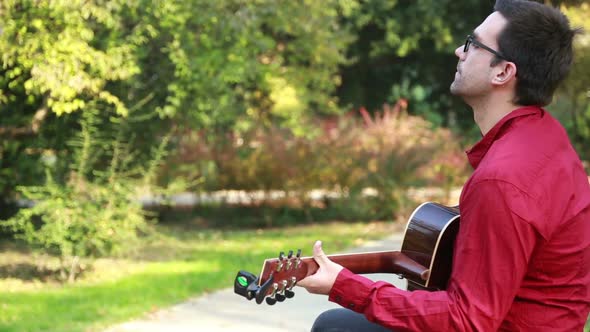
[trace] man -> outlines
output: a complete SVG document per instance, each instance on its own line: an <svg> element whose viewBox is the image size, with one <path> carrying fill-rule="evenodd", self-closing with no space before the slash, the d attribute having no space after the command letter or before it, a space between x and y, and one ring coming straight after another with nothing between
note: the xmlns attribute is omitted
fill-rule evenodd
<svg viewBox="0 0 590 332"><path fill-rule="evenodd" d="M565 131L551 115L540 107L549 103L556 88L566 75L572 61L572 40L577 31L571 29L567 18L557 10L539 3L519 0L497 0L494 10L455 52L460 61L450 91L461 98L473 109L474 118L484 137L466 154L475 171L464 186L460 199L461 222L454 249L452 273L446 290L433 292L400 290L385 282L375 282L350 272L326 257L318 240L314 246L314 257L320 267L317 273L302 280L298 284L313 293L329 295L329 300L349 309L336 309L322 314L315 322L313 331L495 331L582 331L590 309L590 186L580 160L571 146Z"/></svg>

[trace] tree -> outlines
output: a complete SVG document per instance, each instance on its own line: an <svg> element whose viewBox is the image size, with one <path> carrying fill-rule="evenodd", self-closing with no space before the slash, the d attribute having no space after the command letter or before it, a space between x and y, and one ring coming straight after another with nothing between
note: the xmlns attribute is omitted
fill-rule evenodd
<svg viewBox="0 0 590 332"><path fill-rule="evenodd" d="M122 1L111 1L107 7L95 1L24 1L8 0L0 3L0 16L2 24L2 32L0 36L0 49L2 53L2 67L0 71L0 110L1 114L0 137L1 175L0 194L5 200L16 184L34 184L43 180L43 166L45 162L67 156L65 143L77 129L77 116L66 116L75 112L92 107L114 110L118 114L124 115L128 113L128 109L123 101L106 88L108 81L127 80L139 71L132 58L135 44L124 39L112 40L101 47L95 43L96 30L105 29L118 29L117 9L121 7Z"/></svg>
<svg viewBox="0 0 590 332"><path fill-rule="evenodd" d="M356 60L350 65L343 67L343 83L338 93L344 105L350 105L354 107L365 106L371 109L377 109L386 101L392 102L400 98L408 99L411 113L422 115L435 123L453 125L455 117L466 127L471 126L471 118L465 106L458 100L450 97L448 90L457 61L454 50L463 43L465 36L481 22L492 11L493 3L471 0L458 1L444 0L439 1L419 0L415 1L403 0L394 1L384 0L359 1L346 22L354 27L358 34L358 39L348 50L350 57Z"/></svg>
<svg viewBox="0 0 590 332"><path fill-rule="evenodd" d="M590 29L590 23L587 18L590 17L590 6L587 2L579 5L561 6L565 13L570 19L572 26L582 28L587 32L576 36L575 45L575 57L571 72L565 83L558 92L558 97L554 107L556 113L567 128L571 138L578 152L583 159L590 160L590 149L587 142L590 138L590 37L587 33Z"/></svg>
<svg viewBox="0 0 590 332"><path fill-rule="evenodd" d="M3 197L8 197L16 184L43 183L43 161L54 160L54 168L65 168L72 162L66 142L80 131L80 112L98 111L98 116L108 119L113 116L130 117L129 125L136 138L134 148L145 153L138 154L137 163L145 162L151 147L173 127L196 128L213 127L222 132L235 127L247 127L259 122L268 123L278 121L302 133L306 113L337 112L336 100L332 93L338 83L338 65L345 61L344 50L352 37L338 22L341 5L339 0L321 1L226 0L220 1L197 0L187 1L101 1L6 0L0 3L2 66L0 73L0 134L3 138L0 148L2 182L0 188Z"/></svg>

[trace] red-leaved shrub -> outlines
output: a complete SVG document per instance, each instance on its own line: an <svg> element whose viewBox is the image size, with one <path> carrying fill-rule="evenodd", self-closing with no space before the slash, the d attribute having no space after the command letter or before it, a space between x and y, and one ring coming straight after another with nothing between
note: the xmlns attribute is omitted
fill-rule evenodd
<svg viewBox="0 0 590 332"><path fill-rule="evenodd" d="M189 132L179 137L179 151L168 165L175 165L174 175L189 178L202 177L204 181L203 190L234 189L265 192L280 191L286 193L282 197L290 203L296 202L305 206L312 204L309 194L312 190L321 189L326 196L320 203L339 210L352 218L390 218L398 212L407 213L408 209L414 207L408 194L408 189L417 186L436 186L446 196L453 187L461 184L466 174L466 162L458 141L448 129L435 127L423 118L406 113L406 100L400 100L394 106L384 105L382 110L371 115L364 109L360 109L360 116L352 114L330 119L318 119L311 130L318 133L312 137L296 137L288 130L275 127L267 128L256 128L244 134L226 133L221 135Z"/></svg>

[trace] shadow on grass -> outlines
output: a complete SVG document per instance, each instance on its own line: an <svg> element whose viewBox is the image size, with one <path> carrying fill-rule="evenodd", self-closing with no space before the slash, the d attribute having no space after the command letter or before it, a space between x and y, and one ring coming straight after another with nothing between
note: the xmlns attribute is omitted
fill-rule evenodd
<svg viewBox="0 0 590 332"><path fill-rule="evenodd" d="M252 229L298 225L318 222L337 221L352 222L382 220L390 220L394 218L394 208L388 209L383 209L370 198L360 200L326 203L322 206L297 206L268 204L250 205L212 204L189 207L178 207L162 206L156 210L152 210L157 216L158 222L165 225L170 224L182 224L195 227L226 230L231 229Z"/></svg>
<svg viewBox="0 0 590 332"><path fill-rule="evenodd" d="M56 270L38 266L32 263L11 263L7 264L0 265L0 279L5 278L10 278L19 279L25 281L39 280L44 281L54 281L55 277L58 273L58 270Z"/></svg>
<svg viewBox="0 0 590 332"><path fill-rule="evenodd" d="M0 279L18 279L24 281L30 281L39 280L45 282L51 282L56 281L56 275L58 275L58 270L54 268L50 268L46 266L42 266L32 258L31 251L23 241L6 238L0 238L0 253L2 253L0 265Z"/></svg>

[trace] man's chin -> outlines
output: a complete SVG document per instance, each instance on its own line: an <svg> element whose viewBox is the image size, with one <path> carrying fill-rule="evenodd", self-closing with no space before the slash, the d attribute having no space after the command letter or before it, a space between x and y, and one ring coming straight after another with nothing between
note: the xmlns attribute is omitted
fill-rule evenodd
<svg viewBox="0 0 590 332"><path fill-rule="evenodd" d="M461 95L460 90L456 83L454 81L450 86L450 93L456 96L460 96Z"/></svg>

